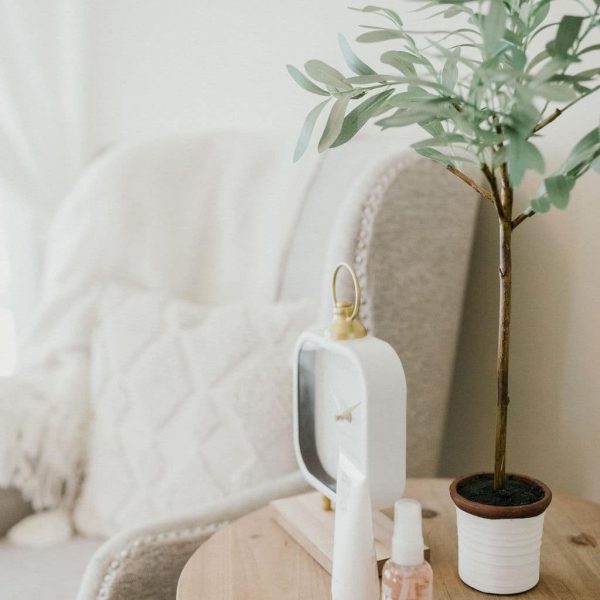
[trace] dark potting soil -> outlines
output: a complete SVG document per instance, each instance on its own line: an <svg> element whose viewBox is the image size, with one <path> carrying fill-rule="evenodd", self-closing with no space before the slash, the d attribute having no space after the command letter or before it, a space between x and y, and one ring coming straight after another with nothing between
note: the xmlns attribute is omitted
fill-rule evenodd
<svg viewBox="0 0 600 600"><path fill-rule="evenodd" d="M508 475L505 488L496 492L493 489L493 476L490 474L481 474L460 483L457 487L457 492L466 499L483 504L497 506L518 506L530 504L540 500L544 497L544 491L540 486L534 483L521 480L512 476Z"/></svg>

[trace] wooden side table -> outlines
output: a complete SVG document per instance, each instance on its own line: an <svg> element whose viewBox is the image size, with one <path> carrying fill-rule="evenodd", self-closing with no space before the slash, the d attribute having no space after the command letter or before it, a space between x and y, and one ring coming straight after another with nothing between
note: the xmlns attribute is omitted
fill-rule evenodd
<svg viewBox="0 0 600 600"><path fill-rule="evenodd" d="M330 575L300 547L272 518L271 508L266 507L247 515L220 530L194 553L182 571L178 584L177 600L327 600L330 596ZM600 504L556 495L546 515L540 582L536 588L520 596L529 600L600 600ZM425 541L431 548L434 573L434 596L436 600L480 600L505 597L482 594L464 585L458 578L455 511L448 492L449 480L430 479L426 480L409 480L405 496L419 500L430 516L423 521Z"/></svg>

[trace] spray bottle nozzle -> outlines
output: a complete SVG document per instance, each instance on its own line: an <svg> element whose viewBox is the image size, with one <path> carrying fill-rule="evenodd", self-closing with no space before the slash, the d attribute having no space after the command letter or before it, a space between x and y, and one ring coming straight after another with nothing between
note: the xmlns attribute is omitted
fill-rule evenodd
<svg viewBox="0 0 600 600"><path fill-rule="evenodd" d="M394 530L392 542L392 561L397 564L402 565L416 565L422 563L424 559L424 544L422 532L422 527L421 506L418 501L409 499L399 499L395 504Z"/></svg>

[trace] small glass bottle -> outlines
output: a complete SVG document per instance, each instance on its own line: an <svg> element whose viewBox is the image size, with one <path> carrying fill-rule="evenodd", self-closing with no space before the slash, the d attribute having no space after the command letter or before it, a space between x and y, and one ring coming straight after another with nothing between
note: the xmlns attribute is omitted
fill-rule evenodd
<svg viewBox="0 0 600 600"><path fill-rule="evenodd" d="M424 545L422 533L421 504L416 500L402 499L395 502L394 532L392 542L392 557L384 565L382 575L382 593L381 600L433 600L433 572L431 566L424 559Z"/></svg>

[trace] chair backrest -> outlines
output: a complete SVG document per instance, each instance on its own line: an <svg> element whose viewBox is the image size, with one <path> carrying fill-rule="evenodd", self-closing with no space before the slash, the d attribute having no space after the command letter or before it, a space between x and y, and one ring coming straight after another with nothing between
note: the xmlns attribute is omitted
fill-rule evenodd
<svg viewBox="0 0 600 600"><path fill-rule="evenodd" d="M372 333L392 343L404 362L409 388L408 469L410 476L436 474L449 393L476 210L477 199L438 165L414 155L390 151L389 145L368 138L328 153L317 162L289 168L276 140L234 135L214 137L206 134L148 141L114 150L92 167L58 215L52 231L45 291L47 297L61 288L53 315L58 313L65 300L103 278L165 290L184 299L206 303L269 299L321 298L320 322L330 319L330 276L335 263L345 261L355 266L364 292L363 318ZM228 236L227 211L235 210L238 201L248 218L266 221L267 244L238 226L234 237ZM231 268L222 247L236 243L252 252L259 245L250 262ZM271 269L262 279L254 277L256 262L271 262ZM242 184L256 170L259 181L247 195ZM215 209L222 186L230 195L224 199L225 214ZM207 273L217 266L221 273L207 281ZM231 252L232 260L243 260L244 252ZM219 263L211 264L211 257L218 249ZM279 213L277 202L292 204ZM271 196L267 202L260 199L263 189Z"/></svg>
<svg viewBox="0 0 600 600"><path fill-rule="evenodd" d="M328 153L308 193L289 255L281 294L284 299L321 293L321 320L324 325L331 318L330 279L335 263L346 262L354 266L360 280L364 298L361 317L372 333L387 341L396 349L404 364L408 385L408 473L412 476L431 476L437 473L452 380L455 355L478 202L478 198L442 167L409 151L399 153L373 139L366 139ZM352 299L352 291L348 287L345 298Z"/></svg>
<svg viewBox="0 0 600 600"><path fill-rule="evenodd" d="M261 302L275 299L282 258L315 167L314 161L292 166L287 153L281 151L281 138L270 135L259 136L239 133L217 134L202 133L160 138L119 146L103 155L84 174L70 196L59 210L50 233L44 292L53 294L55 284L61 287L108 279L161 289L188 300L210 304L220 304L240 301Z"/></svg>

